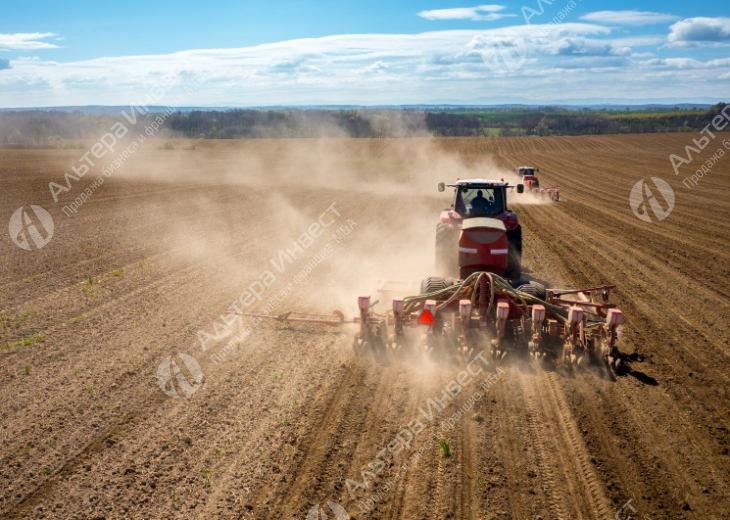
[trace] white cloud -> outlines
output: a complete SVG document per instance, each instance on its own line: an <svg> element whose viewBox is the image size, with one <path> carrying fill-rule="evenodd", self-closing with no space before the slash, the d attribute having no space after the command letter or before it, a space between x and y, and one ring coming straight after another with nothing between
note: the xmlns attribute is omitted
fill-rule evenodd
<svg viewBox="0 0 730 520"><path fill-rule="evenodd" d="M269 73L286 74L309 72L321 72L319 68L308 62L312 58L316 59L319 56L302 54L291 58L277 60L271 63L267 69Z"/></svg>
<svg viewBox="0 0 730 520"><path fill-rule="evenodd" d="M587 14L580 18L590 22L617 25L640 26L673 22L679 19L679 17L669 14L631 10L624 11L600 11Z"/></svg>
<svg viewBox="0 0 730 520"><path fill-rule="evenodd" d="M5 51L12 50L23 51L43 49L54 49L59 47L57 45L37 40L55 36L55 33L16 33L14 34L0 34L0 51Z"/></svg>
<svg viewBox="0 0 730 520"><path fill-rule="evenodd" d="M386 71L391 67L388 63L382 60L375 61L376 62L364 69L364 72L371 73L381 73Z"/></svg>
<svg viewBox="0 0 730 520"><path fill-rule="evenodd" d="M417 15L428 20L461 20L484 21L489 21L498 20L505 17L515 17L515 14L503 14L498 12L505 9L507 6L497 5L480 5L482 6L422 11Z"/></svg>
<svg viewBox="0 0 730 520"><path fill-rule="evenodd" d="M542 45L537 50L542 54L552 56L628 56L632 53L630 48L617 46L609 41L587 39L585 38L568 37L555 40L549 40Z"/></svg>
<svg viewBox="0 0 730 520"><path fill-rule="evenodd" d="M587 69L591 70L600 69L625 69L630 63L628 58L620 57L611 57L596 56L592 57L584 57L560 61L556 64L556 68L569 69Z"/></svg>
<svg viewBox="0 0 730 520"><path fill-rule="evenodd" d="M475 100L522 97L556 100L583 97L589 91L593 97L686 97L700 90L705 96L726 96L727 82L717 77L730 68L723 60L687 62L645 59L632 51L632 38L613 38L609 27L584 23L564 23L549 31L546 26L519 24L507 29L437 31L418 34L341 35L288 41L242 48L190 50L170 54L112 57L65 63L43 60L10 60L9 68L0 71L0 89L4 106L122 105L144 102L147 93L165 74L174 73L180 82L154 104L172 104L193 72L205 72L207 77L203 85L185 98L184 105L201 106L218 104L263 105L302 104L379 104L424 103L436 100ZM505 33L516 42L524 39L528 59L519 70L499 77L483 63L485 49L505 40ZM649 44L638 36L637 45ZM548 31L550 37L537 36Z"/></svg>
<svg viewBox="0 0 730 520"><path fill-rule="evenodd" d="M708 62L704 62L691 58L657 58L644 61L640 64L645 67L658 68L670 68L680 70L696 69L706 67Z"/></svg>
<svg viewBox="0 0 730 520"><path fill-rule="evenodd" d="M627 37L615 38L611 40L615 45L633 47L654 47L663 44L665 40L663 37L653 36L631 36Z"/></svg>
<svg viewBox="0 0 730 520"><path fill-rule="evenodd" d="M720 44L726 42L730 42L730 18L724 17L711 18L703 17L697 17L679 21L671 26L668 40L671 46L688 47L696 47L708 43Z"/></svg>
<svg viewBox="0 0 730 520"><path fill-rule="evenodd" d="M702 61L692 58L681 57L679 58L660 58L648 60L640 63L656 68L671 68L680 70L699 69L710 69L725 68L730 66L730 58L715 59L707 61Z"/></svg>

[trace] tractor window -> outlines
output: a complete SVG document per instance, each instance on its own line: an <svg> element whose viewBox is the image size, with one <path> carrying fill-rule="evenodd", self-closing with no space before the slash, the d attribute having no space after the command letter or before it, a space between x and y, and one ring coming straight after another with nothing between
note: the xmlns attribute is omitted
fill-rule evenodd
<svg viewBox="0 0 730 520"><path fill-rule="evenodd" d="M466 217L485 216L492 216L500 214L504 211L504 198L502 189L486 188L467 188L465 187L458 190L456 199L455 210L460 214Z"/></svg>

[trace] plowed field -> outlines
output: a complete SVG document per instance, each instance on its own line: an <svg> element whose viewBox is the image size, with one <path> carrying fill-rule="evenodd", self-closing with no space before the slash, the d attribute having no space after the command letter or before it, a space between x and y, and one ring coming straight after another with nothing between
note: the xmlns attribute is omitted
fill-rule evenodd
<svg viewBox="0 0 730 520"><path fill-rule="evenodd" d="M199 141L194 151L141 148L69 217L61 210L89 187L100 170L74 182L55 204L48 187L78 162L79 151L0 151L0 220L6 223L20 206L42 205L55 220L53 239L41 250L23 251L4 234L0 274L0 517L10 519L304 519L316 504L337 503L357 519L609 519L631 499L621 518L730 519L730 157L722 159L690 190L681 183L713 155L709 148L677 177L668 156L682 153L692 136L673 134L566 138ZM202 347L198 330L212 335L227 309L258 280L265 292L247 310L260 310L279 295L274 314L290 310L356 313L356 296L370 292L377 278L418 282L433 271L433 240L439 211L451 201L436 190L436 181L470 177L493 177L522 164L539 166L542 186L559 185L564 202L556 204L509 203L520 215L525 239L523 263L529 275L555 287L617 284L612 297L625 314L619 345L629 361L626 372L614 378L590 367L566 374L506 359L499 377L444 437L452 452L446 458L432 434L478 391L472 382L396 456L385 448L465 367L405 361L386 366L353 354L353 329L263 322L221 355L245 318ZM664 221L642 222L629 207L629 194L638 180L661 177L675 189L675 208ZM203 383L191 396L172 399L158 387L157 370L164 358L182 352L202 366ZM298 252L293 243L327 212L321 222L336 222ZM274 265L287 248L297 255L291 264ZM363 471L371 473L367 489L347 487L363 480Z"/></svg>

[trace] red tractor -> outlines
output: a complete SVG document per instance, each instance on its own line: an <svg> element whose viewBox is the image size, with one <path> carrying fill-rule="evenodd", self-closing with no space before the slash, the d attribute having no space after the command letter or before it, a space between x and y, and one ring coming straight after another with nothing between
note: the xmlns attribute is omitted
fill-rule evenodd
<svg viewBox="0 0 730 520"><path fill-rule="evenodd" d="M546 188L540 188L540 183L536 173L539 172L539 168L524 166L516 168L516 170L521 181L523 182L527 190L527 192L544 198L548 197L555 202L560 202L560 191L558 187Z"/></svg>
<svg viewBox="0 0 730 520"><path fill-rule="evenodd" d="M523 182L528 189L528 191L533 191L533 189L539 189L539 180L536 175L536 172L539 172L539 168L523 166L516 169L521 181Z"/></svg>
<svg viewBox="0 0 730 520"><path fill-rule="evenodd" d="M522 248L522 231L517 214L509 210L507 204L507 191L516 188L518 193L524 193L524 184L510 185L506 182L481 179L461 180L447 186L454 188L455 196L452 206L441 213L436 233L436 268L443 276L457 278L463 280L476 272L490 272L515 282L520 277ZM447 185L441 183L438 190L444 192Z"/></svg>
<svg viewBox="0 0 730 520"><path fill-rule="evenodd" d="M382 281L377 289L379 299L372 301L369 294L358 297L359 316L348 320L340 310L328 315L294 312L263 317L285 323L299 322L338 326L355 323L360 329L352 342L357 355L372 355L384 363L390 363L393 357L410 356L422 352L437 359L454 359L461 364L485 352L495 361L503 359L510 350L530 354L536 358L566 366L578 365L584 359L602 360L614 370L618 370L623 358L617 347L618 331L624 315L608 300L613 284L580 289L549 289L535 281L520 280L522 248L522 232L517 215L507 208L508 189L524 193L524 184L511 185L501 180L471 179L448 184L455 192L452 206L441 213L436 235L436 264L441 276L432 276L422 280L419 295L403 296L401 283ZM381 302L391 301L392 307L374 309ZM447 184L439 183L439 191L445 191ZM260 318L260 314L242 313Z"/></svg>

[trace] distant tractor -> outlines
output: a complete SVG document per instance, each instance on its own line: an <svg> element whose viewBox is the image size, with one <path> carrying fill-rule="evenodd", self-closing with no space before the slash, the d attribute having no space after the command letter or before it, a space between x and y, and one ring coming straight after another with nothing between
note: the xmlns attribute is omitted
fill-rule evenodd
<svg viewBox="0 0 730 520"><path fill-rule="evenodd" d="M524 193L524 184L510 185L506 182L482 179L460 180L447 186L455 188L454 200L452 206L441 213L436 233L436 267L441 275L463 280L477 272L490 272L510 280L519 280L521 267L522 245L522 231L517 214L509 210L507 204L507 190L516 188L518 193ZM439 191L445 191L446 185L442 182L439 186Z"/></svg>
<svg viewBox="0 0 730 520"><path fill-rule="evenodd" d="M548 188L544 189L540 187L540 183L536 173L539 172L539 168L527 166L521 166L516 169L521 182L523 182L526 188L527 192L543 198L548 197L555 202L560 202L560 191L558 187Z"/></svg>
<svg viewBox="0 0 730 520"><path fill-rule="evenodd" d="M536 175L537 172L539 172L539 168L523 166L516 169L521 181L529 191L539 188L539 180Z"/></svg>

